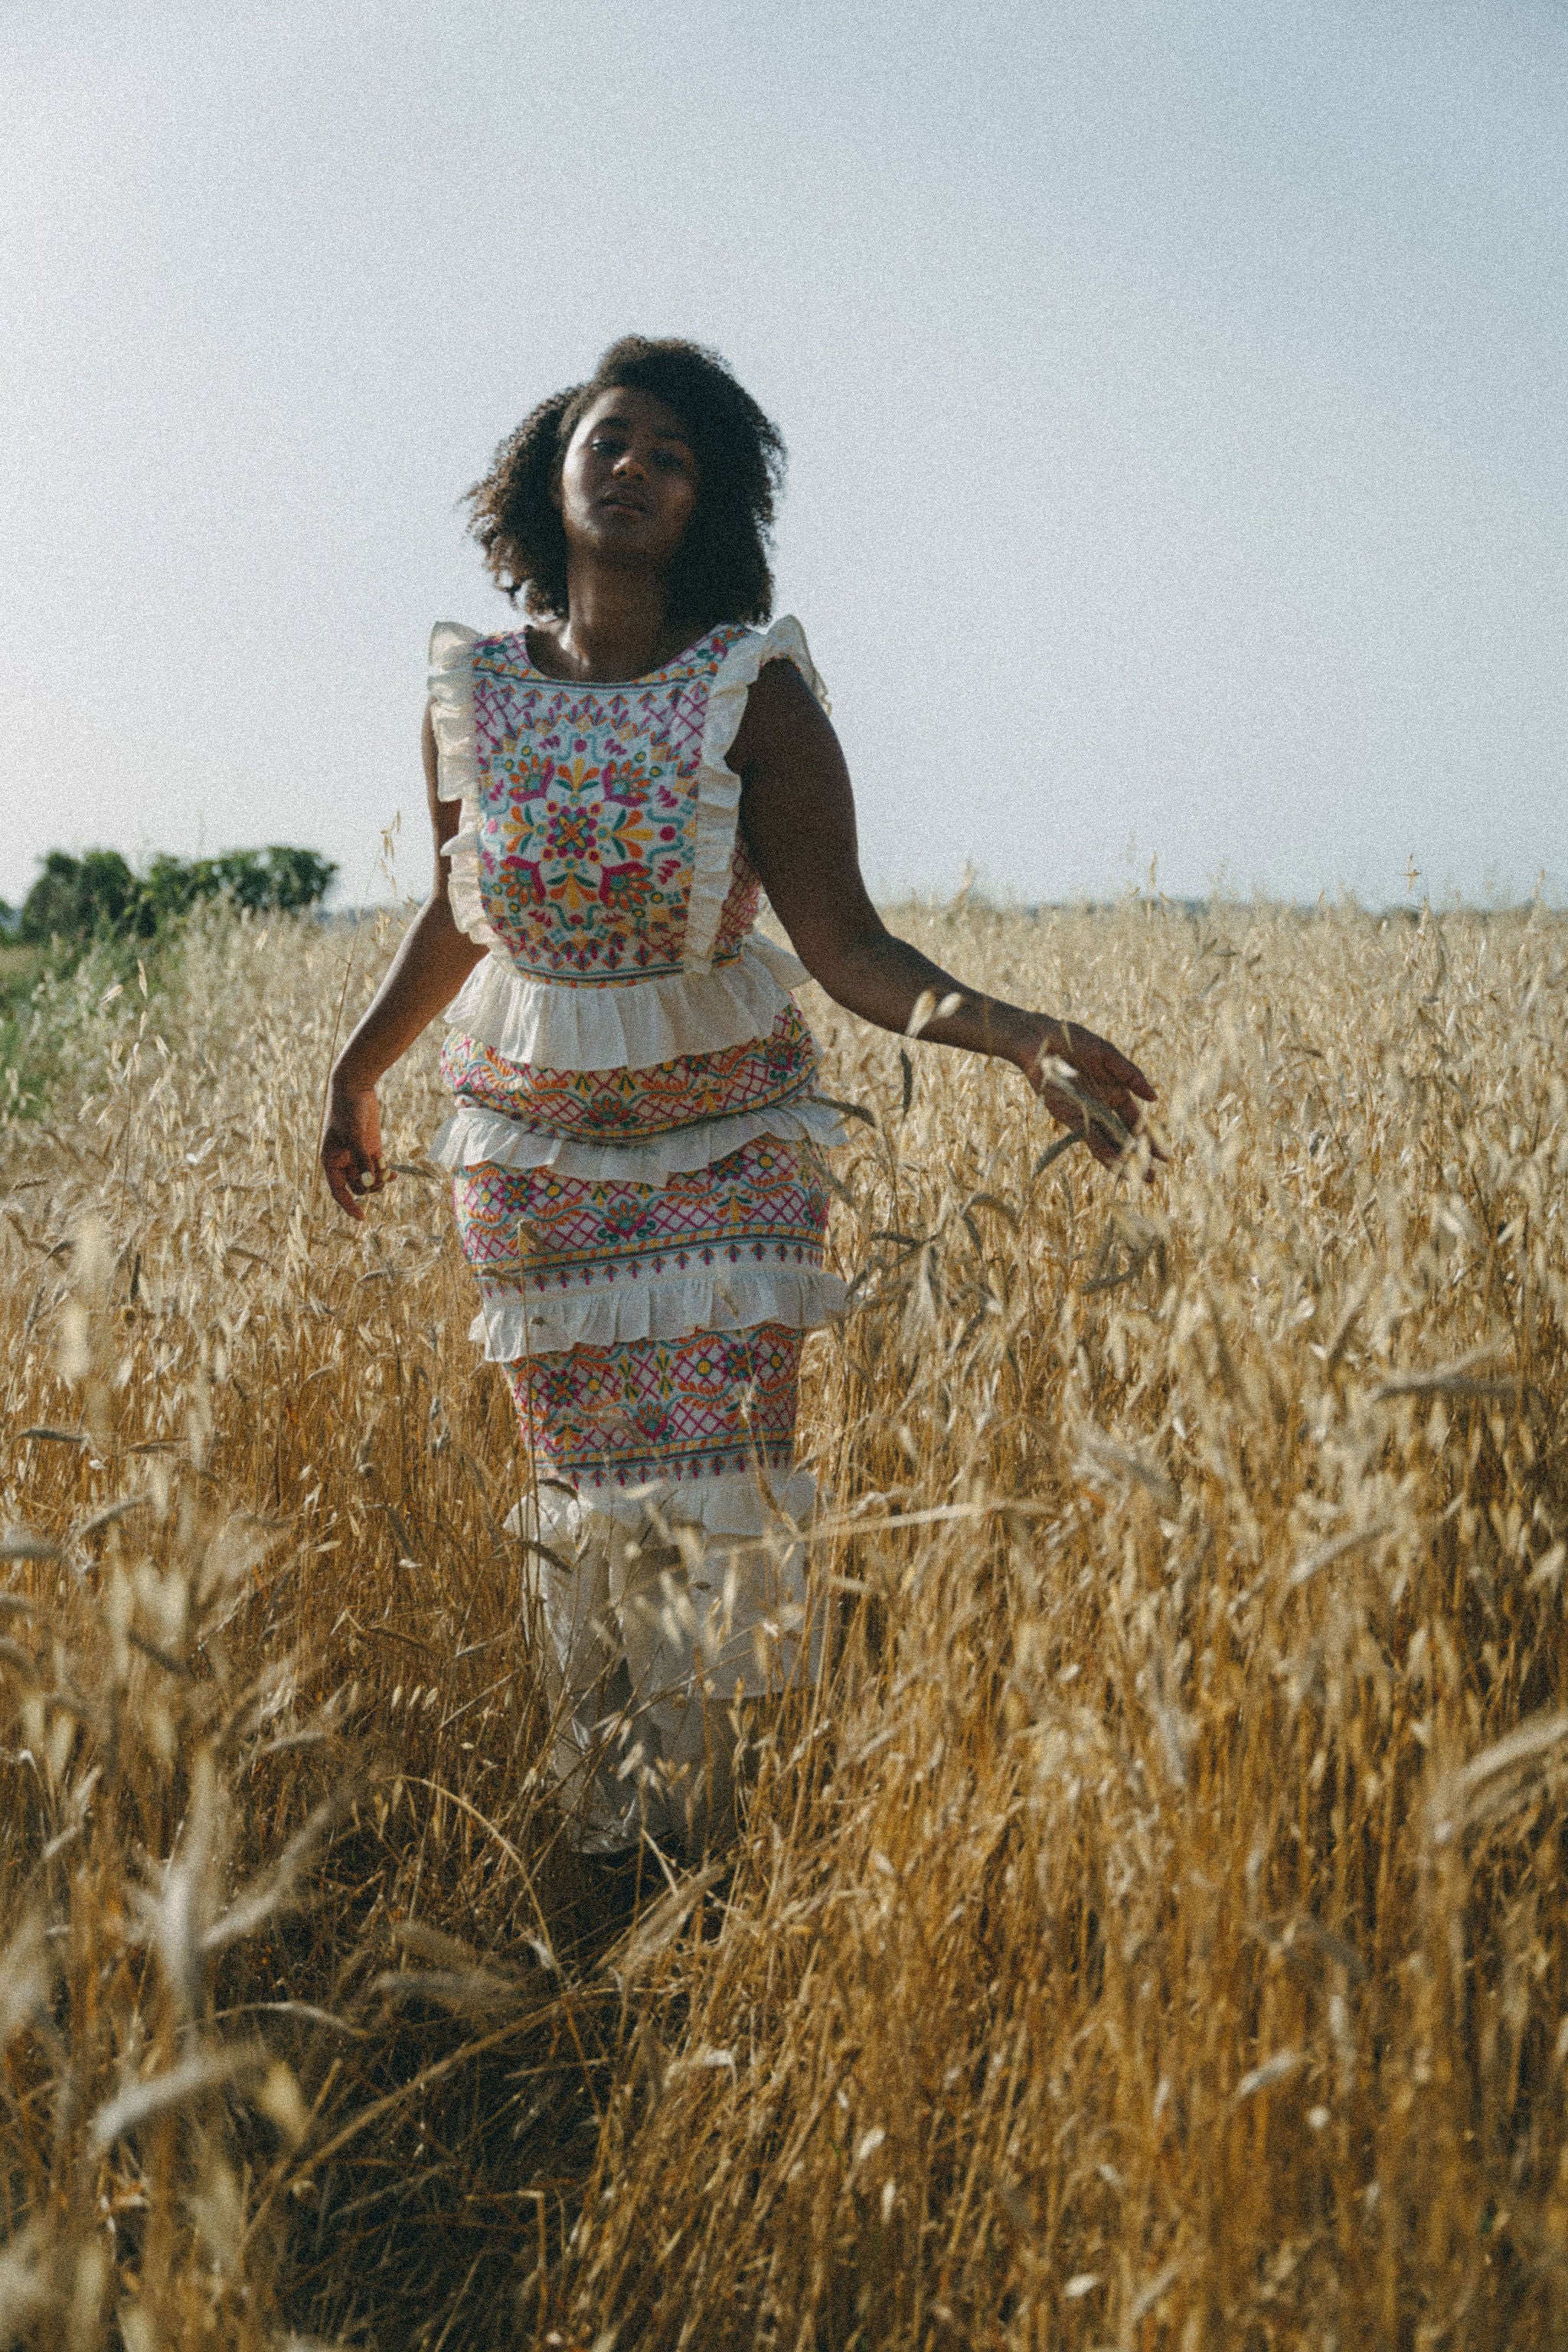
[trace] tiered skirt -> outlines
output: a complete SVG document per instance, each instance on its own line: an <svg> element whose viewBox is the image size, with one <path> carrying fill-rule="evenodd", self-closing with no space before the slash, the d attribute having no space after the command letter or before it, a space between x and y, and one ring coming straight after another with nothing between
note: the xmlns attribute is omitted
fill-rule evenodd
<svg viewBox="0 0 1568 2352"><path fill-rule="evenodd" d="M647 1822L650 1781L691 1738L693 1700L760 1696L780 1687L816 1656L805 1612L804 1530L816 1507L815 1485L793 1460L804 1335L838 1311L844 1287L823 1265L828 1193L820 1150L841 1140L837 1110L817 1097L816 1051L784 984L803 975L792 958L756 943L731 969L686 982L664 1035L683 1048L655 1066L550 1068L507 1054L521 1027L515 992L483 965L458 1001L442 1061L455 1108L435 1148L453 1173L458 1234L479 1290L473 1336L503 1370L515 1401L528 1476L514 1524L528 1540L529 1573L555 1641L565 1725L562 1778L578 1780L578 1843L619 1845ZM730 1001L748 995L752 1037L704 1049L706 995ZM605 1769L605 1725L618 1719L617 1769Z"/></svg>

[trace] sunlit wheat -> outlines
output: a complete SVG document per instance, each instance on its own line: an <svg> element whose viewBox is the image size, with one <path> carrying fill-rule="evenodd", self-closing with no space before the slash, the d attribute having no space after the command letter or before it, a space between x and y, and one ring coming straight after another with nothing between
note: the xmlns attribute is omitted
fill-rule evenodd
<svg viewBox="0 0 1568 2352"><path fill-rule="evenodd" d="M384 1089L398 1181L362 1233L340 1221L311 1177L323 1069L390 945L374 931L202 918L146 980L86 970L38 1005L28 1052L49 1091L7 1113L0 1593L0 2039L5 2042L0 2339L77 2351L310 2339L402 2346L911 2347L1550 2346L1568 2339L1567 1475L1568 925L1543 911L1402 919L1139 903L1095 915L915 909L902 928L965 978L1104 1029L1151 1069L1172 1162L1146 1187L1063 1152L1016 1077L867 1031L817 1002L830 1092L868 1112L838 1164L834 1244L853 1312L810 1344L802 1440L830 1500L814 1571L831 1632L826 1681L773 1727L732 1870L668 1879L649 1854L637 1912L563 1839L519 1540L502 1524L525 1484L503 1385L469 1346L468 1281L424 1148L441 1114L429 1040Z"/></svg>

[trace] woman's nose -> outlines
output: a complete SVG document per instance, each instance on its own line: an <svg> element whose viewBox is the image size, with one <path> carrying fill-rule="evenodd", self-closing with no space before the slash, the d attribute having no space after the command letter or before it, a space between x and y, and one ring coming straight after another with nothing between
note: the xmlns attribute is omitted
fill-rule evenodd
<svg viewBox="0 0 1568 2352"><path fill-rule="evenodd" d="M623 450L616 458L612 469L614 476L632 475L640 479L646 479L646 468L643 459L634 448L629 447Z"/></svg>

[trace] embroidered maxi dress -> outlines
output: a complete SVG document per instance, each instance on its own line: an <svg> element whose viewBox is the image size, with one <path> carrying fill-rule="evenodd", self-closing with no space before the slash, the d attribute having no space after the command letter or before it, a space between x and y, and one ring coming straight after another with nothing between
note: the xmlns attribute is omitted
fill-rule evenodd
<svg viewBox="0 0 1568 2352"><path fill-rule="evenodd" d="M827 1198L817 1149L842 1140L835 1110L816 1095L816 1051L789 992L807 976L796 959L754 931L761 888L737 830L740 782L725 761L762 664L789 658L826 706L799 625L786 618L765 632L721 625L656 673L625 684L563 683L533 667L523 631L489 638L447 623L432 634L430 685L441 798L461 803L461 825L447 847L454 919L487 952L454 1003L441 1064L455 1106L433 1149L453 1175L458 1228L480 1295L473 1335L509 1379L535 1477L518 1516L562 1675L560 1759L581 1843L612 1845L636 1834L703 1750L703 1696L766 1692L808 1660L800 1540L816 1490L792 1462L801 1339L842 1304L842 1286L822 1265Z"/></svg>

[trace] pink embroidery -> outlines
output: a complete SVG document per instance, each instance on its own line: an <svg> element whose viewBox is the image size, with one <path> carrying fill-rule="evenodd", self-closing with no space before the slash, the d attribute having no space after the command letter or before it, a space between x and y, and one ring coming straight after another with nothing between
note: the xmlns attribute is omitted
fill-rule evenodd
<svg viewBox="0 0 1568 2352"><path fill-rule="evenodd" d="M762 887L738 833L731 862L731 881L716 933L713 961L720 965L740 950L740 947L756 920Z"/></svg>
<svg viewBox="0 0 1568 2352"><path fill-rule="evenodd" d="M744 1470L760 1464L774 1470L789 1466L795 1416L802 1333L779 1325L766 1324L736 1335L695 1332L677 1340L631 1342L520 1360L505 1365L525 1440L542 1475L563 1476L577 1486L633 1486L658 1480L681 1483Z"/></svg>
<svg viewBox="0 0 1568 2352"><path fill-rule="evenodd" d="M781 1106L810 1090L818 1066L810 1034L792 1003L778 1015L770 1036L711 1054L686 1055L649 1068L564 1072L513 1063L460 1033L452 1033L441 1052L440 1069L457 1101L502 1114L530 1132L545 1131L582 1140L637 1142L722 1117Z"/></svg>
<svg viewBox="0 0 1568 2352"><path fill-rule="evenodd" d="M527 1283L530 1293L566 1294L724 1267L820 1268L827 1203L819 1160L813 1148L763 1138L705 1168L657 1186L565 1178L548 1169L517 1171L487 1164L460 1171L453 1185L459 1240L470 1265L489 1284Z"/></svg>

